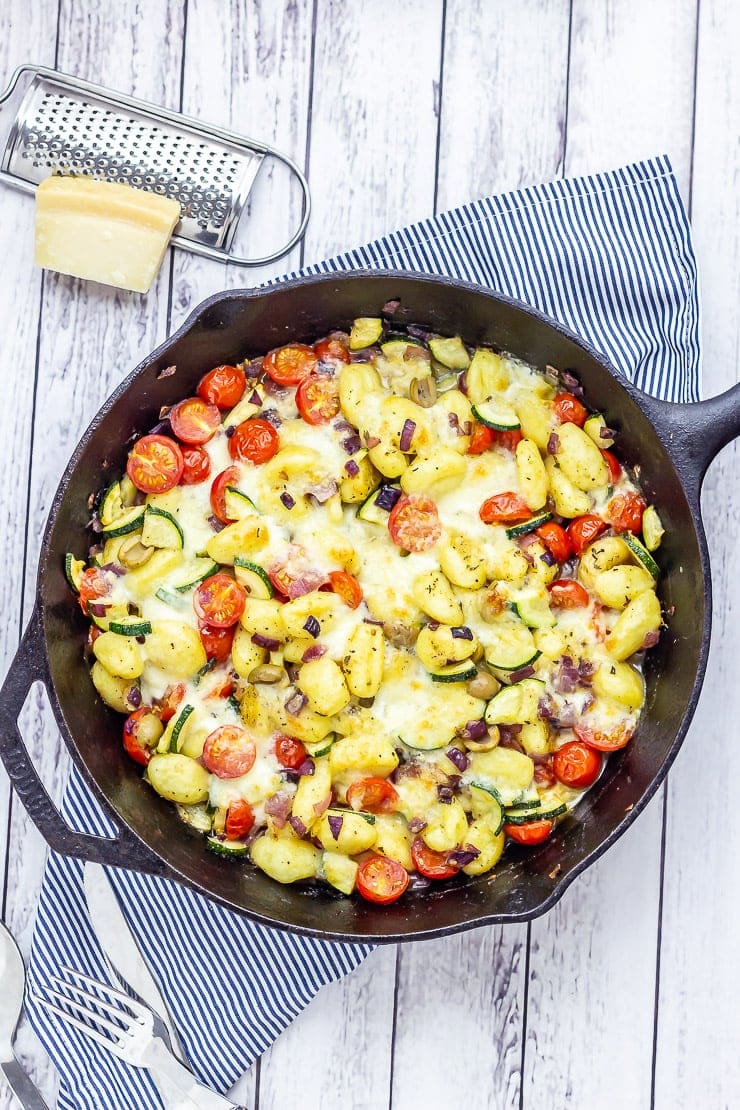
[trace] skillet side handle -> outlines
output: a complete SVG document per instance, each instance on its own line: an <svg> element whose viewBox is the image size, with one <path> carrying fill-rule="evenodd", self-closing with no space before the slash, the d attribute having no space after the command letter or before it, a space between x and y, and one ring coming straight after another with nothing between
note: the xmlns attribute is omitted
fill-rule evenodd
<svg viewBox="0 0 740 1110"><path fill-rule="evenodd" d="M50 681L46 665L43 635L39 610L35 608L0 692L0 756L13 786L29 816L51 848L61 854L112 866L123 867L159 875L162 870L157 859L126 828L119 828L116 839L96 836L74 830L69 826L56 808L34 767L18 726L18 719L32 684L40 680L48 690Z"/></svg>
<svg viewBox="0 0 740 1110"><path fill-rule="evenodd" d="M707 469L720 450L740 435L740 383L725 392L705 401L694 403L672 403L659 400L641 393L640 400L649 417L659 430L675 461L682 478L687 486L698 494Z"/></svg>

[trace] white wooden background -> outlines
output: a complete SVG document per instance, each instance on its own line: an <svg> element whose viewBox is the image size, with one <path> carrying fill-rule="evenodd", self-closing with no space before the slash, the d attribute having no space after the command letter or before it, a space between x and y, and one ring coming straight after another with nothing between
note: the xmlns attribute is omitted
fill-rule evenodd
<svg viewBox="0 0 740 1110"><path fill-rule="evenodd" d="M28 197L5 190L0 197L0 341L3 393L0 434L6 460L0 494L6 572L0 580L1 648L10 660L31 604L40 536L57 480L79 435L112 387L206 295L297 267L469 198L555 177L604 169L659 152L669 152L692 220L702 282L705 395L715 394L737 379L740 347L740 14L731 0L281 0L0 0L0 84L23 62L43 63L274 142L308 166L315 205L305 244L267 272L246 272L173 252L148 298L129 295L38 271L32 266L33 206ZM407 1110L463 1107L595 1110L719 1110L740 1105L737 999L740 995L737 874L740 816L734 785L740 762L735 722L740 719L737 458L730 447L709 472L704 499L716 590L715 629L708 676L694 725L665 787L619 844L574 884L551 914L529 925L487 929L422 945L380 949L347 981L326 990L253 1068L244 1085L246 1102L255 1109ZM3 917L28 950L45 848L0 773L0 876ZM255 247L274 242L296 216L297 200L278 173L262 178L254 197ZM66 761L48 717L31 712L25 730L39 766L58 797ZM25 1060L51 1100L56 1079L34 1035L26 1028L19 1039Z"/></svg>

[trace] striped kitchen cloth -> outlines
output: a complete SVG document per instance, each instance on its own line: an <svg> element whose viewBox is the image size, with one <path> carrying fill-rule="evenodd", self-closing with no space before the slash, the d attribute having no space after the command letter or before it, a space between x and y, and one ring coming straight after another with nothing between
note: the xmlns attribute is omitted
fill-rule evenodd
<svg viewBox="0 0 740 1110"><path fill-rule="evenodd" d="M699 306L696 269L687 219L668 158L658 158L607 173L560 181L481 200L428 219L302 271L312 273L364 268L397 268L460 277L525 301L578 331L640 387L666 399L686 401L699 399ZM371 950L371 945L330 943L259 926L165 880L117 870L109 872L122 905L169 1006L194 1069L205 1082L225 1092L311 1000L322 986L351 972ZM146 1072L131 1069L38 1009L31 996L27 1004L30 1019L62 1078L58 1105L65 1110L147 1110L161 1105ZM86 912L80 862L50 854L38 911L31 959L30 985L38 991L63 964L106 979L106 969ZM113 830L76 772L72 772L62 809L74 827L100 835ZM218 938L204 962L202 937ZM239 1036L223 1036L223 1014Z"/></svg>

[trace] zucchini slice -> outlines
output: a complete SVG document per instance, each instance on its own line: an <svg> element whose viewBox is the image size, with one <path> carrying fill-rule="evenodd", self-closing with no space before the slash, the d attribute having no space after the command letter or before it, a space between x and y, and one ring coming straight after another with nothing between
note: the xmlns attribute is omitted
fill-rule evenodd
<svg viewBox="0 0 740 1110"><path fill-rule="evenodd" d="M152 626L150 621L134 616L125 616L127 617L111 618L108 624L108 630L119 635L130 637L146 636L152 632Z"/></svg>
<svg viewBox="0 0 740 1110"><path fill-rule="evenodd" d="M117 538L139 530L143 527L145 514L145 510L144 506L137 506L120 515L109 525L104 525L102 529L102 536L107 539Z"/></svg>
<svg viewBox="0 0 740 1110"><path fill-rule="evenodd" d="M221 857L235 859L247 857L248 852L248 846L244 841L219 839L219 837L212 835L206 836L206 849Z"/></svg>
<svg viewBox="0 0 740 1110"><path fill-rule="evenodd" d="M170 582L171 588L180 593L185 593L218 571L218 564L208 557L196 559L196 560L178 573L175 579Z"/></svg>
<svg viewBox="0 0 740 1110"><path fill-rule="evenodd" d="M493 400L489 399L472 406L473 415L479 422L494 430L507 431L518 430L521 425L515 410L510 404L498 399Z"/></svg>
<svg viewBox="0 0 740 1110"><path fill-rule="evenodd" d="M650 552L655 551L660 545L665 531L658 513L654 506L651 505L646 508L643 514L642 521L642 530L645 548Z"/></svg>
<svg viewBox="0 0 740 1110"><path fill-rule="evenodd" d="M213 816L205 803L201 803L193 805L184 805L177 803L176 808L177 814L184 823L200 832L211 832L213 821Z"/></svg>
<svg viewBox="0 0 740 1110"><path fill-rule="evenodd" d="M488 702L484 718L488 724L520 724L535 722L539 719L538 714L539 700L544 691L545 684L540 680L530 678L503 688Z"/></svg>
<svg viewBox="0 0 740 1110"><path fill-rule="evenodd" d="M79 593L79 588L83 573L86 568L86 563L82 560L78 560L72 553L66 553L64 565L65 576L70 586L75 593Z"/></svg>
<svg viewBox="0 0 740 1110"><path fill-rule="evenodd" d="M429 348L435 360L451 370L460 371L467 369L471 360L468 352L459 336L445 338L440 337L429 340Z"/></svg>
<svg viewBox="0 0 740 1110"><path fill-rule="evenodd" d="M511 825L523 825L542 820L553 820L567 812L567 806L563 803L556 805L541 806L529 809L518 806L507 808L505 816L505 823Z"/></svg>
<svg viewBox="0 0 740 1110"><path fill-rule="evenodd" d="M495 828L494 835L498 835L503 827L505 811L500 794L493 786L482 782L472 781L468 787L470 797L476 808L489 815L493 815Z"/></svg>
<svg viewBox="0 0 740 1110"><path fill-rule="evenodd" d="M407 336L401 333L391 333L381 345L381 351L386 357L401 360L404 358L407 348L414 347L426 349L426 345L419 340Z"/></svg>
<svg viewBox="0 0 740 1110"><path fill-rule="evenodd" d="M629 532L623 532L622 537L629 548L640 564L642 564L651 576L657 581L660 575L660 569L647 548L642 543L636 536Z"/></svg>
<svg viewBox="0 0 740 1110"><path fill-rule="evenodd" d="M141 541L144 546L165 549L182 549L184 542L184 535L182 529L176 519L166 510L150 506L146 507Z"/></svg>
<svg viewBox="0 0 740 1110"><path fill-rule="evenodd" d="M185 738L183 731L184 727L194 711L194 707L190 704L186 704L179 711L168 723L158 743L157 748L158 753L179 753Z"/></svg>
<svg viewBox="0 0 740 1110"><path fill-rule="evenodd" d="M614 444L614 439L610 437L602 437L600 432L608 427L602 414L597 413L587 418L583 426L584 431L600 449L610 449Z"/></svg>
<svg viewBox="0 0 740 1110"><path fill-rule="evenodd" d="M553 627L556 623L556 619L550 608L547 594L543 592L520 597L512 603L513 609L526 626L536 629Z"/></svg>
<svg viewBox="0 0 740 1110"><path fill-rule="evenodd" d="M536 646L530 630L523 622L511 620L487 627L481 641L483 645L486 660L490 666L506 671L516 670L531 664L539 657L540 653Z"/></svg>
<svg viewBox="0 0 740 1110"><path fill-rule="evenodd" d="M99 510L99 518L104 528L110 525L124 513L125 509L122 496L121 485L119 481L115 481L106 489L101 499Z"/></svg>
<svg viewBox="0 0 740 1110"><path fill-rule="evenodd" d="M551 519L552 515L551 511L543 510L526 521L512 525L506 528L507 537L512 538L530 533Z"/></svg>
<svg viewBox="0 0 740 1110"><path fill-rule="evenodd" d="M182 611L190 609L190 602L178 593L174 593L166 588L162 587L157 589L155 595L159 600L175 609Z"/></svg>
<svg viewBox="0 0 740 1110"><path fill-rule="evenodd" d="M457 663L451 664L439 669L429 671L430 675L433 681L440 683L466 682L475 677L477 673L477 667L470 659Z"/></svg>
<svg viewBox="0 0 740 1110"><path fill-rule="evenodd" d="M228 486L224 493L224 503L226 514L232 521L239 520L252 515L258 515L258 511L256 506L249 496L237 488Z"/></svg>
<svg viewBox="0 0 740 1110"><path fill-rule="evenodd" d="M383 332L383 322L381 318L361 317L354 320L350 333L349 342L349 347L351 351L362 349L377 343Z"/></svg>
<svg viewBox="0 0 740 1110"><path fill-rule="evenodd" d="M274 589L267 573L262 567L240 556L236 556L234 562L235 580L242 585L250 597L262 600L268 600L274 597Z"/></svg>
<svg viewBox="0 0 740 1110"><path fill-rule="evenodd" d="M364 521L387 526L389 513L401 496L401 490L397 486L386 484L373 491L360 506L357 512L357 517Z"/></svg>

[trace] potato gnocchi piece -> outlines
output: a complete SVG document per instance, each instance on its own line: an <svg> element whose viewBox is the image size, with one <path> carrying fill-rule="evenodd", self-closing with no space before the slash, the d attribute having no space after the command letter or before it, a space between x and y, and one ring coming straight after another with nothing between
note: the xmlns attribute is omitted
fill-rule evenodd
<svg viewBox="0 0 740 1110"><path fill-rule="evenodd" d="M567 518L572 518L589 513L591 506L591 500L588 494L574 484L554 456L548 456L545 462L556 513Z"/></svg>
<svg viewBox="0 0 740 1110"><path fill-rule="evenodd" d="M463 611L461 603L455 595L447 578L439 570L430 570L418 576L415 580L413 586L413 595L420 609L433 620L452 625L463 625Z"/></svg>
<svg viewBox="0 0 740 1110"><path fill-rule="evenodd" d="M558 465L562 473L578 490L589 491L607 486L609 479L609 471L599 449L590 437L575 423L565 423L558 428L557 435L559 443L555 455Z"/></svg>
<svg viewBox="0 0 740 1110"><path fill-rule="evenodd" d="M338 663L327 655L323 657L305 662L301 668L297 680L298 687L307 696L310 708L320 715L329 717L338 713L350 702L350 694L344 679L343 673Z"/></svg>
<svg viewBox="0 0 740 1110"><path fill-rule="evenodd" d="M618 618L606 640L607 651L616 660L623 661L642 648L648 634L659 631L662 623L662 615L659 601L653 590L646 590L628 604Z"/></svg>
<svg viewBox="0 0 740 1110"><path fill-rule="evenodd" d="M322 855L321 851L306 841L265 833L257 838L251 846L250 855L252 862L261 870L278 882L287 884L315 877L319 872Z"/></svg>
<svg viewBox="0 0 740 1110"><path fill-rule="evenodd" d="M147 659L161 670L175 678L188 678L197 673L207 662L206 654L198 631L190 625L177 621L152 621L152 632L147 636L145 648Z"/></svg>
<svg viewBox="0 0 740 1110"><path fill-rule="evenodd" d="M533 441L525 438L520 441L516 448L516 463L518 476L523 498L529 509L533 512L543 507L546 503L550 487L548 474L538 448Z"/></svg>
<svg viewBox="0 0 740 1110"><path fill-rule="evenodd" d="M487 580L487 571L485 551L481 545L477 544L461 533L454 531L450 531L443 542L439 554L440 568L452 584L468 590L478 589L485 585Z"/></svg>
<svg viewBox="0 0 740 1110"><path fill-rule="evenodd" d="M359 698L373 698L380 688L382 682L385 658L384 637L382 628L376 625L364 623L357 625L350 634L342 664L345 680L350 693Z"/></svg>

